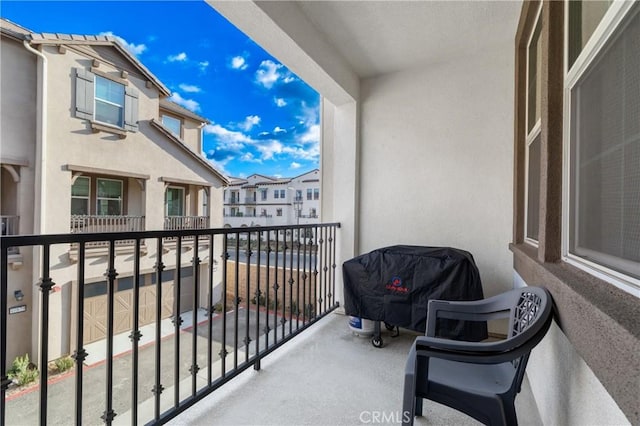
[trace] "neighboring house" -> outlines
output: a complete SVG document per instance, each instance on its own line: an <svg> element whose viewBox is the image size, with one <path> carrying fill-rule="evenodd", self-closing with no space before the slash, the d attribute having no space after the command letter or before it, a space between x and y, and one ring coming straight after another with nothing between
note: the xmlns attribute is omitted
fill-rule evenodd
<svg viewBox="0 0 640 426"><path fill-rule="evenodd" d="M119 231L172 230L221 227L222 188L228 181L201 155L202 129L208 120L169 101L170 91L140 62L112 37L33 33L6 20L1 20L2 111L1 149L2 181L1 211L3 234L54 234ZM8 325L10 346L7 359L26 353L37 356L39 321L38 310L41 251L23 249L12 251L9 261L9 293L12 304L25 305L26 312L10 315ZM51 246L52 277L55 285L50 308L50 358L72 353L73 316L70 307L77 293L78 246ZM104 338L106 316L105 245L87 245L84 339L86 343ZM115 332L131 331L132 244L122 240L116 247L117 286ZM144 241L140 266L142 277L140 317L143 324L153 321L155 288L154 257L155 241ZM168 241L164 246L163 318L173 314L173 279L176 274L175 242ZM185 268L181 271L183 296L180 311L191 309L189 294L193 292L192 269ZM199 244L203 281L209 268L207 239ZM182 267L190 265L195 250L191 247L182 257Z"/></svg>
<svg viewBox="0 0 640 426"><path fill-rule="evenodd" d="M245 179L237 178L231 178L229 185L224 191L224 224L232 227L251 226L270 226L319 223L320 201L320 171L316 169L293 178L280 178L270 177L254 173Z"/></svg>

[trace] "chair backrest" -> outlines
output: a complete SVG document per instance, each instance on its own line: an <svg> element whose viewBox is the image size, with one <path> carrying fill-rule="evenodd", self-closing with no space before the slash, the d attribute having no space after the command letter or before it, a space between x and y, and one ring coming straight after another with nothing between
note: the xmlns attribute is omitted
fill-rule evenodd
<svg viewBox="0 0 640 426"><path fill-rule="evenodd" d="M511 311L508 337L511 338L526 332L545 312L546 305L550 302L547 292L543 289L536 287L524 287L515 291L519 294L518 301Z"/></svg>

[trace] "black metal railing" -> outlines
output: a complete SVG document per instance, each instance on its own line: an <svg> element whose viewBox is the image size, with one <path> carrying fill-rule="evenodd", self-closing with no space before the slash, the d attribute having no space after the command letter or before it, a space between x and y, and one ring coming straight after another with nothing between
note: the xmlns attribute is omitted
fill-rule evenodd
<svg viewBox="0 0 640 426"><path fill-rule="evenodd" d="M87 233L33 236L7 236L0 239L0 349L3 361L0 365L0 424L26 424L70 423L70 412L76 424L112 423L114 418L132 424L163 424L249 368L259 369L263 358L336 308L336 245L338 223L289 226L106 233ZM40 290L21 304L34 311L31 335L14 336L12 311L7 295L32 282L30 276L22 280L19 274L37 273L37 268L7 269L9 247L32 247L34 265L40 265L40 277L33 278ZM39 385L18 392L7 373L19 341L36 342L27 350L37 356L31 360L39 370ZM52 360L64 355L65 347L70 349L75 367L73 373L52 378L47 367ZM87 255L87 248L98 241L107 241L108 250L101 261ZM117 241L133 241L134 253L118 254ZM97 323L104 332L96 346L87 331ZM62 255L70 244L78 246L77 261L71 262ZM102 360L89 366L84 361L98 354ZM123 353L117 350L126 341L129 349ZM95 310L86 307L96 303L103 308ZM66 323L72 324L69 330L59 330ZM183 241L187 241L190 249L184 250ZM25 414L24 406L35 407ZM189 327L183 323L191 318Z"/></svg>

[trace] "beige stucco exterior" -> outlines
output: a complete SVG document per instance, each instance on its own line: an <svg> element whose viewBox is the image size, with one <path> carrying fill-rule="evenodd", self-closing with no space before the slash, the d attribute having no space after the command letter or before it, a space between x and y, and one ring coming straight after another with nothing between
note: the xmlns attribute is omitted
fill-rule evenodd
<svg viewBox="0 0 640 426"><path fill-rule="evenodd" d="M96 215L96 179L114 179L122 182L120 217L143 216L143 228L127 230L165 230L165 194L168 187L182 188L184 196L182 215L200 217L199 222L213 228L222 227L222 187L228 181L201 156L201 129L209 121L177 106L173 107L163 100L171 115L182 121L181 137L173 136L161 123L160 101L169 95L168 90L160 83L134 58L123 52L116 42L106 38L94 40L74 41L59 39L55 36L35 36L8 22L2 20L2 108L1 112L2 216L19 216L19 234L58 234L71 232L71 187L76 178L90 179L89 215ZM39 343L39 290L37 285L41 277L41 250L22 249L10 259L9 284L9 307L26 305L26 311L8 316L8 363L17 355L28 353L32 359L37 359ZM137 131L132 131L76 116L76 69L82 69L137 90ZM54 289L50 296L49 337L49 358L53 359L74 352L71 329L76 317L71 307L77 295L77 250L67 245L51 246L50 263ZM86 283L104 280L107 256L105 248L87 248ZM121 244L116 249L116 269L121 279L133 273L133 245ZM139 267L144 274L153 273L157 258L156 241L145 240ZM209 240L200 242L197 253L200 260L201 283L208 282L209 260ZM176 267L176 243L166 242L162 255L166 271ZM193 244L184 243L181 264L185 267L190 265L195 252ZM178 229L191 226L188 221L173 217ZM200 294L202 306L206 304L207 286L202 284ZM47 62L26 48L24 40L45 57ZM184 278L182 291L188 293L192 278ZM22 290L25 298L20 302L13 297L16 290ZM221 280L220 270L214 269L213 285Z"/></svg>

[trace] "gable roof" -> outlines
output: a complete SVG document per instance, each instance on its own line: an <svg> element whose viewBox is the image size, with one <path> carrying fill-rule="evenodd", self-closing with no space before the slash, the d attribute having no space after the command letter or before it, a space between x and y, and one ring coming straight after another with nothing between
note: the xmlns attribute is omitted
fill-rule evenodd
<svg viewBox="0 0 640 426"><path fill-rule="evenodd" d="M0 20L1 33L20 39L25 40L32 45L60 45L71 46L75 45L94 46L104 46L113 47L123 56L143 75L156 86L162 95L171 96L171 91L148 69L113 36L89 35L76 35L56 33L36 33L29 30L2 17Z"/></svg>
<svg viewBox="0 0 640 426"><path fill-rule="evenodd" d="M168 111L173 112L179 115L187 117L199 122L207 124L212 123L208 119L197 114L169 100L170 99L160 98L160 108Z"/></svg>
<svg viewBox="0 0 640 426"><path fill-rule="evenodd" d="M220 179L223 185L230 185L230 179L225 176L216 169L210 163L187 147L187 146L168 129L160 122L154 119L150 119L150 124L158 130L164 135L172 142L179 147L185 152L215 175L219 179Z"/></svg>

